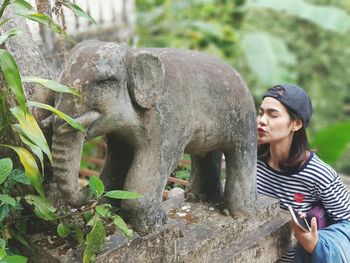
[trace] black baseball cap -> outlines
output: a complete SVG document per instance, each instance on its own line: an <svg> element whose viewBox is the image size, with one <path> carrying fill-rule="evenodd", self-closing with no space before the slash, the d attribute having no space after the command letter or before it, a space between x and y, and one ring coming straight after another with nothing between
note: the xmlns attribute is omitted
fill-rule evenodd
<svg viewBox="0 0 350 263"><path fill-rule="evenodd" d="M309 96L304 89L294 84L279 84L274 86L270 89L263 95L263 99L266 97L271 97L276 99L299 116L302 120L305 128L307 127L310 121L312 114L313 110L311 100Z"/></svg>

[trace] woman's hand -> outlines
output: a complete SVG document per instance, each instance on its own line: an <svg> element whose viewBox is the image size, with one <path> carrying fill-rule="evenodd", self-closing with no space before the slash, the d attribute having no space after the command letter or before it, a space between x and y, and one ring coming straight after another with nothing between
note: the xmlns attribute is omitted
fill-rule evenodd
<svg viewBox="0 0 350 263"><path fill-rule="evenodd" d="M318 241L318 237L317 222L315 217L313 217L311 221L311 230L310 232L306 232L301 229L297 224L295 224L293 220L291 222L295 238L296 238L306 251L310 253L311 254L315 248Z"/></svg>

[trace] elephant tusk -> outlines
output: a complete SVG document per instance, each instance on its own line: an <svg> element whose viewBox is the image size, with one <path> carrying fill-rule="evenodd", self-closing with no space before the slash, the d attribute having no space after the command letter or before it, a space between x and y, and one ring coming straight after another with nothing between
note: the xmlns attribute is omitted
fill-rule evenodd
<svg viewBox="0 0 350 263"><path fill-rule="evenodd" d="M59 135L64 134L70 132L74 130L74 128L67 123L65 123L63 124L57 128L57 134L61 134Z"/></svg>
<svg viewBox="0 0 350 263"><path fill-rule="evenodd" d="M85 128L89 127L93 122L101 116L101 113L100 113L96 111L89 111L78 117L74 119L74 121L79 123ZM67 123L65 123L63 124L57 128L57 134L64 134L72 131L75 130L74 128Z"/></svg>
<svg viewBox="0 0 350 263"><path fill-rule="evenodd" d="M48 128L52 123L52 121L53 115L51 115L41 121L41 123L43 128Z"/></svg>

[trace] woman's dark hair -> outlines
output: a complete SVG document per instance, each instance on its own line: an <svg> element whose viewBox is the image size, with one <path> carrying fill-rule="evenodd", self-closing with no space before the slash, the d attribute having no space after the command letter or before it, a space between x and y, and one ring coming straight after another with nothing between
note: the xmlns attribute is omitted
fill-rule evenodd
<svg viewBox="0 0 350 263"><path fill-rule="evenodd" d="M294 171L301 167L302 164L306 161L307 157L306 152L310 150L310 149L304 124L299 130L295 132L293 136L288 158L280 161L279 164L279 168L284 171ZM258 159L260 160L267 161L270 156L270 146L267 142L267 144L263 144L258 146ZM290 117L293 121L300 118L298 115L287 107L286 108Z"/></svg>

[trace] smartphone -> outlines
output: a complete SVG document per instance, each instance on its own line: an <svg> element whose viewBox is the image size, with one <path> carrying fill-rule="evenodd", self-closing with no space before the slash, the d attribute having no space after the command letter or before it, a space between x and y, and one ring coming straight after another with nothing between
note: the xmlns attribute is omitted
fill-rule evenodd
<svg viewBox="0 0 350 263"><path fill-rule="evenodd" d="M291 215L292 219L296 225L297 225L305 232L310 232L311 230L311 229L306 219L307 218L300 218L298 212L289 205L287 205L289 211Z"/></svg>

